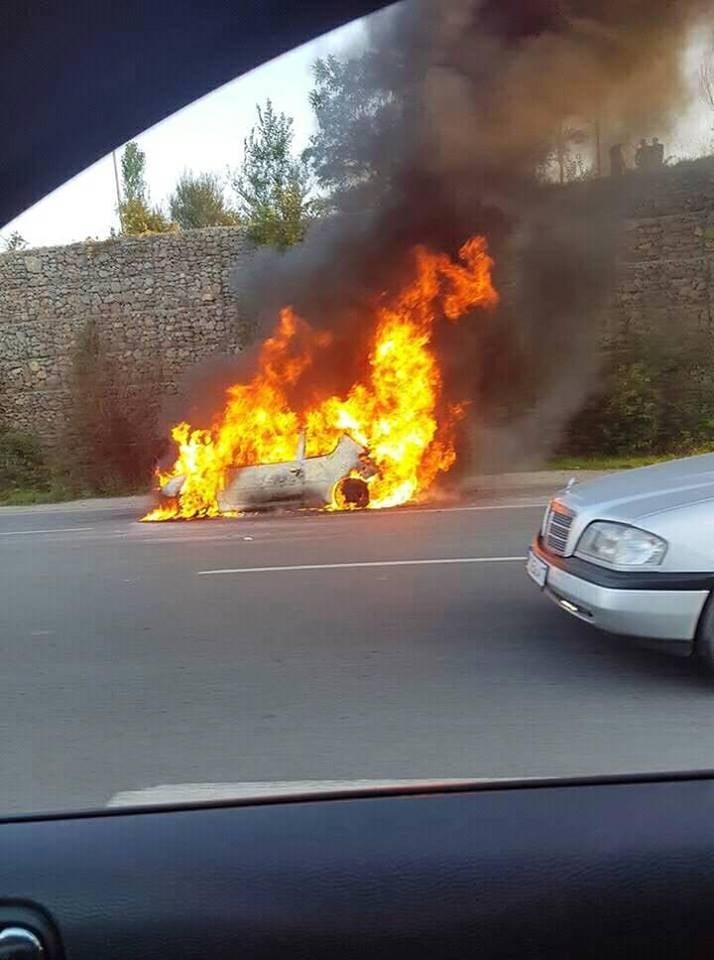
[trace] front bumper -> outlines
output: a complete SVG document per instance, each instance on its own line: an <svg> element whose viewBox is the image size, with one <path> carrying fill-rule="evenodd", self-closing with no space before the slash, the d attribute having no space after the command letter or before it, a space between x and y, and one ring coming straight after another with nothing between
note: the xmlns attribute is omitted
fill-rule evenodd
<svg viewBox="0 0 714 960"><path fill-rule="evenodd" d="M611 571L577 558L557 556L545 548L538 536L531 547L534 554L548 566L544 593L560 607L580 619L608 632L664 641L674 641L691 644L694 639L700 614L712 588L714 576L710 574L651 573Z"/></svg>

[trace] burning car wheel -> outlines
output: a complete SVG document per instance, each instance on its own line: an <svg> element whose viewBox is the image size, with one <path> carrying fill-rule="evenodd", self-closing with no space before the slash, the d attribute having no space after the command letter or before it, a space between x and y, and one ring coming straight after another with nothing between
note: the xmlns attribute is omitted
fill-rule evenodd
<svg viewBox="0 0 714 960"><path fill-rule="evenodd" d="M359 509L367 508L369 502L369 489L367 483L362 479L353 477L349 477L342 480L338 485L338 499L346 504Z"/></svg>

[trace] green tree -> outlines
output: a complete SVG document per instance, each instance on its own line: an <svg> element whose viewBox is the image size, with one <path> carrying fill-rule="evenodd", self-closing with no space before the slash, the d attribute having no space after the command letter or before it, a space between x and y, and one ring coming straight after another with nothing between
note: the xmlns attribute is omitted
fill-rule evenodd
<svg viewBox="0 0 714 960"><path fill-rule="evenodd" d="M244 154L241 168L233 175L232 184L238 199L238 212L248 234L255 243L284 248L299 242L318 209L316 202L310 198L310 179L305 161L292 155L293 121L283 113L277 114L274 110L271 101L267 100L264 107L257 106L258 121L244 142Z"/></svg>
<svg viewBox="0 0 714 960"><path fill-rule="evenodd" d="M554 169L559 184L581 180L591 179L595 174L595 170L592 164L587 163L579 149L588 143L589 136L584 126L580 124L569 124L562 121L553 135L552 142L540 167L539 173L542 179L552 179L552 173Z"/></svg>
<svg viewBox="0 0 714 960"><path fill-rule="evenodd" d="M135 141L131 141L125 145L121 158L123 203L128 203L135 200L146 202L146 195L147 191L145 179L146 167L146 156Z"/></svg>
<svg viewBox="0 0 714 960"><path fill-rule="evenodd" d="M26 241L18 231L13 231L7 239L2 241L3 244L6 251L17 251L25 249L28 245Z"/></svg>
<svg viewBox="0 0 714 960"><path fill-rule="evenodd" d="M169 199L171 219L183 229L190 229L214 226L230 226L238 223L238 216L226 203L221 179L215 174L206 172L195 175L190 171L185 171L180 178L173 193Z"/></svg>
<svg viewBox="0 0 714 960"><path fill-rule="evenodd" d="M391 62L387 63L369 48L359 56L342 60L332 55L315 61L312 68L314 85L308 97L316 122L316 128L303 155L323 190L343 206L349 198L352 205L361 203L378 193L389 189L396 151L375 148L377 144L386 144L397 138L404 115L403 99L396 93L403 85L404 61L396 45Z"/></svg>
<svg viewBox="0 0 714 960"><path fill-rule="evenodd" d="M176 228L165 215L160 206L150 204L148 190L146 184L146 155L133 140L125 146L121 159L122 181L122 200L119 206L119 213L123 234L138 235L171 231Z"/></svg>

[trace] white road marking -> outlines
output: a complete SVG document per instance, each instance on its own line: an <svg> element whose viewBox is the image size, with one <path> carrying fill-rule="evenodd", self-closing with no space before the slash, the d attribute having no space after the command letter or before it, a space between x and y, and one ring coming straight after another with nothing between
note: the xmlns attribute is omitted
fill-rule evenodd
<svg viewBox="0 0 714 960"><path fill-rule="evenodd" d="M460 564L514 562L522 562L526 560L526 556L504 556L502 557L476 557L413 559L366 561L312 564L233 568L205 570L196 571L197 575L214 575L279 572L378 567L409 566L449 564Z"/></svg>
<svg viewBox="0 0 714 960"><path fill-rule="evenodd" d="M222 542L234 544L241 544L247 539L236 532L229 534L212 536L199 534L192 536L185 536L177 535L165 537L138 537L128 542L135 544L158 544L181 543L189 542L198 544L212 542ZM304 534L268 536L261 538L246 538L254 542L256 546L272 546L288 542L301 542L308 538L310 542L321 540L333 540L336 536L336 530L331 533L322 535L312 534L306 538Z"/></svg>
<svg viewBox="0 0 714 960"><path fill-rule="evenodd" d="M71 527L67 528L30 529L25 530L0 531L0 536L30 535L41 534L47 534L75 532L85 532L93 530L95 527Z"/></svg>

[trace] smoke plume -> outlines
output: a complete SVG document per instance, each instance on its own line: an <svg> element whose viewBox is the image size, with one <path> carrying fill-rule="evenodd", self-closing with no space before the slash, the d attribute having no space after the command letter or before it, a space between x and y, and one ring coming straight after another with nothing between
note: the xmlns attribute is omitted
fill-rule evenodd
<svg viewBox="0 0 714 960"><path fill-rule="evenodd" d="M594 342L597 315L612 289L617 213L629 176L560 188L539 183L535 173L546 163L558 138L569 125L599 125L604 167L609 144L652 135L665 136L668 124L687 98L679 64L690 30L705 11L705 3L646 0L408 0L371 19L366 45L353 56L369 58L370 81L386 95L385 122L372 124L359 146L373 173L334 196L336 211L313 226L303 243L283 253L261 249L235 272L232 284L243 308L265 333L285 303L316 327L329 327L334 336L331 364L321 366L332 390L350 384L375 297L397 286L416 242L453 253L471 233L484 233L496 262L495 282L504 295L496 314L476 313L438 331L438 348L444 364L446 389L450 397L470 400L466 429L477 466L486 469L544 451L585 397L595 375Z"/></svg>

